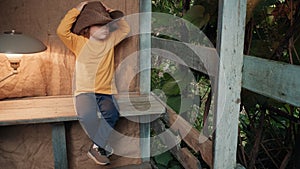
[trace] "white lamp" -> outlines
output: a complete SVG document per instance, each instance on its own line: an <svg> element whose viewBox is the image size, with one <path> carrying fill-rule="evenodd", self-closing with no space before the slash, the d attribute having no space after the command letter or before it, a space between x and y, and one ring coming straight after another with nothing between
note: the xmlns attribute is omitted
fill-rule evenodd
<svg viewBox="0 0 300 169"><path fill-rule="evenodd" d="M5 54L9 61L11 66L13 69L12 73L1 79L0 82L15 74L19 73L18 72L17 70L20 65L20 60L24 53L25 54L29 54L41 52L47 49L47 47L39 40L29 36L23 34L14 30L7 32L2 33L4 34L0 34L0 53L1 53Z"/></svg>

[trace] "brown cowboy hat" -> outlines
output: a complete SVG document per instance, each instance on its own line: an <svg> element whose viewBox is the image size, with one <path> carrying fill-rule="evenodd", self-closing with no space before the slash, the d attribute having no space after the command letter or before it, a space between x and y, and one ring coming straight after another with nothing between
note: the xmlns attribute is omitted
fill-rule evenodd
<svg viewBox="0 0 300 169"><path fill-rule="evenodd" d="M75 22L72 27L71 31L76 34L80 34L80 32L84 29L93 25L105 25L116 19L118 19L124 16L124 13L121 11L117 10L110 12L106 11L106 9L103 4L99 1L92 1L88 3L87 3L81 11Z"/></svg>

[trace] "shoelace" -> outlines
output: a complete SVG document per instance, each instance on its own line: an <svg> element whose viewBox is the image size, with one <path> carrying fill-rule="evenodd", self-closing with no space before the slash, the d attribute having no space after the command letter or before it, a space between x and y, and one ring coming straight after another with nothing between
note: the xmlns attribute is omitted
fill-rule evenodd
<svg viewBox="0 0 300 169"><path fill-rule="evenodd" d="M99 147L98 150L98 152L102 155L106 156L106 152L105 149Z"/></svg>

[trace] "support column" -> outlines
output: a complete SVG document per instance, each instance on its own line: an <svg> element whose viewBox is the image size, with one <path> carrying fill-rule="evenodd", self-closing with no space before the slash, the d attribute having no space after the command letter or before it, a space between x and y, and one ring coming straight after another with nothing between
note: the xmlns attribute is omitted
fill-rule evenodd
<svg viewBox="0 0 300 169"><path fill-rule="evenodd" d="M243 55L244 34L245 24L246 7L247 1L245 0L219 0L219 8L217 50L220 57L217 99L217 104L215 122L216 131L214 149L214 168L219 169L223 168L230 169L236 168L236 159L237 145L238 131L239 115L241 98L240 94L241 90L242 75Z"/></svg>
<svg viewBox="0 0 300 169"><path fill-rule="evenodd" d="M141 31L140 38L140 71L141 69L140 76L140 93L143 94L150 94L151 86L151 19L152 5L151 0L140 0L140 14L141 12L139 23L140 21L140 33ZM149 116L140 116L140 122L145 122L149 121L149 123L140 123L140 141L141 157L144 163L145 162L149 162L150 160L150 120Z"/></svg>
<svg viewBox="0 0 300 169"><path fill-rule="evenodd" d="M54 160L54 168L57 169L68 169L67 149L66 145L65 126L63 122L59 122L61 123L56 123L52 125L52 141Z"/></svg>

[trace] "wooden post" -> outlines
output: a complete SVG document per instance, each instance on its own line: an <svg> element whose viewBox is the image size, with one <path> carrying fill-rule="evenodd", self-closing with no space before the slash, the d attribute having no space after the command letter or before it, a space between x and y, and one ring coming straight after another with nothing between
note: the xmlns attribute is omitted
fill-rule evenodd
<svg viewBox="0 0 300 169"><path fill-rule="evenodd" d="M151 9L152 11L151 4L151 0L140 0L140 13L145 13L141 15L140 16L140 32L146 32L146 34L140 34L140 64L140 71L141 69L140 76L140 93L143 94L150 94L151 74ZM149 162L150 160L150 117L148 116L140 116L140 121L142 122L149 121L149 123L140 123L140 139L141 157L144 163L145 162Z"/></svg>
<svg viewBox="0 0 300 169"><path fill-rule="evenodd" d="M140 76L140 90L141 94L148 94L150 93L151 75L151 9L152 11L151 4L151 0L140 0L140 14L141 12L139 23L140 21L140 32L143 34L140 34L140 60L140 71L141 69Z"/></svg>
<svg viewBox="0 0 300 169"><path fill-rule="evenodd" d="M220 57L219 72L217 95L216 123L216 130L214 150L214 168L219 169L223 168L230 169L236 168L236 153L237 149L238 127L240 103L240 98L242 75L243 55L244 33L246 9L246 0L219 0L218 30L217 49Z"/></svg>
<svg viewBox="0 0 300 169"><path fill-rule="evenodd" d="M54 160L54 168L57 169L68 169L68 163L67 154L66 141L65 130L65 126L63 122L59 122L61 123L54 123L52 126L52 141Z"/></svg>

